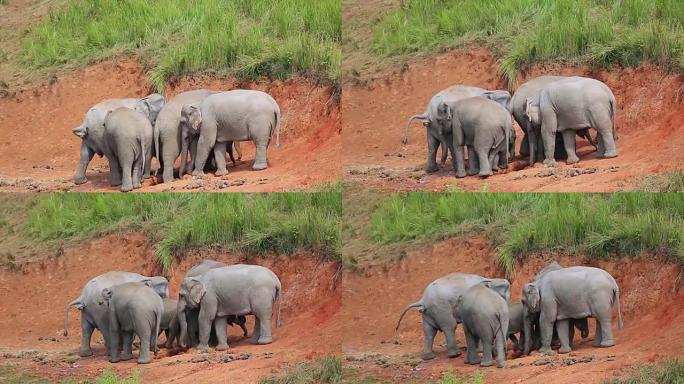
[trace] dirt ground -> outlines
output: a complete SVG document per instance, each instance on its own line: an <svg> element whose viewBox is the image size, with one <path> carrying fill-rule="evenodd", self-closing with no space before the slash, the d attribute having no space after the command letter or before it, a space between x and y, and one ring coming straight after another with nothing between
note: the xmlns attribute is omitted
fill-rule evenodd
<svg viewBox="0 0 684 384"><path fill-rule="evenodd" d="M440 171L427 175L423 170L427 153L424 127L417 120L411 125L408 145L402 145L401 140L408 119L411 115L423 113L430 98L440 90L455 84L473 85L489 89L506 89L506 83L500 75L493 55L485 48L451 50L434 58L417 60L396 73L365 82L347 82L343 88L342 112L343 116L344 178L385 190L415 190L442 191L452 189L470 191L482 190L520 192L540 191L555 192L561 191L594 192L632 189L642 177L682 168L684 149L684 76L668 74L656 66L644 65L635 69L619 69L611 71L592 71L586 68L555 65L537 65L519 76L518 84L542 75L586 76L602 80L613 90L617 100L618 157L613 159L598 159L589 143L582 139L578 140L580 163L570 166L559 160L557 168L547 168L540 163L530 168L525 160L518 160L507 170L486 179L475 177L456 179L450 163ZM516 154L519 150L522 132L517 128Z"/></svg>
<svg viewBox="0 0 684 384"><path fill-rule="evenodd" d="M684 289L679 289L680 267L665 263L653 256L645 255L632 260L606 261L591 264L579 256L555 256L562 265L589 265L604 268L616 278L621 290L621 299L625 328L615 331L616 347L601 349L590 346L594 331L594 321L590 320L590 339L582 340L576 335L575 350L568 355L556 355L546 359L535 352L530 356L515 358L510 343L506 369L465 366L462 357L447 359L444 337L441 333L435 340L436 359L424 363L419 357L422 350L422 328L419 312L409 312L405 317L398 332L394 331L400 314L405 305L419 300L426 285L438 277L454 271L474 273L491 277L504 277L494 258L495 251L484 238L452 239L412 251L400 263L387 267L373 266L361 274L345 274L343 285L343 305L340 318L345 336L342 349L346 364L357 369L360 377L370 374L389 382L411 382L420 383L441 378L442 374L451 370L454 374L470 375L479 370L484 371L486 383L600 383L604 380L626 375L633 366L681 356L684 352L684 329L680 326L684 320ZM527 262L517 266L515 275L508 279L512 282L512 301L519 300L522 286L554 257L549 254L530 256ZM459 345L466 345L460 326L456 332Z"/></svg>
<svg viewBox="0 0 684 384"><path fill-rule="evenodd" d="M104 99L123 97L141 97L150 93L150 87L143 69L136 61L121 59L95 65L57 77L46 84L0 99L0 149L3 153L0 163L0 191L118 191L109 185L107 160L103 158L94 158L87 171L88 183L77 186L72 182L79 156L80 140L70 130L82 123L84 115L91 106ZM184 179L165 184L157 184L155 179L146 180L140 191L213 191L260 192L310 189L340 178L341 148L341 119L339 103L333 100L331 88L317 86L302 78L268 83L237 83L233 80L198 75L184 78L168 87L165 93L167 99L183 91L201 88L228 90L237 88L258 89L270 93L280 105L283 121L281 127L281 147L277 148L274 143L268 148L269 168L262 171L251 171L254 158L254 145L250 142L242 142L243 154L242 162L235 167L229 163L229 175L196 180L186 174Z"/></svg>
<svg viewBox="0 0 684 384"><path fill-rule="evenodd" d="M70 309L69 337L62 336L65 304L78 296L83 286L90 278L111 270L133 271L148 275L160 274L160 270L154 259L154 249L142 234L133 233L125 235L112 235L64 250L62 256L49 258L42 262L30 264L18 271L0 270L0 366L14 366L20 370L53 380L93 378L110 365L107 360L101 335L96 331L93 337L94 357L76 358L80 341L80 315L76 309ZM274 329L274 342L266 346L252 346L237 327L229 329L230 351L199 354L193 349L186 351L163 349L150 365L138 366L134 360L110 366L121 374L129 375L133 369L139 369L144 382L192 383L239 380L245 383L255 382L261 377L274 375L290 369L294 363L336 353L340 350L341 338L337 317L342 303L337 264L319 262L315 256L302 253L290 257L280 256L262 259L247 259L242 255L228 254L211 249L189 252L169 273L171 294L175 296L182 277L189 268L204 258L219 260L229 263L246 262L270 267L280 277L283 288L283 327ZM251 332L253 325L252 316L248 316L248 328Z"/></svg>

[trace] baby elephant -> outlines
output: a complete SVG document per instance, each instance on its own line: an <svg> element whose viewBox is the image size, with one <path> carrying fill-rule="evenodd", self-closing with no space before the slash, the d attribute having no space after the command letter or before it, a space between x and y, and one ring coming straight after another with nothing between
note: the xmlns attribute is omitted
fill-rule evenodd
<svg viewBox="0 0 684 384"><path fill-rule="evenodd" d="M110 362L114 363L124 360L128 360L133 357L132 353L133 341L135 334L140 338L140 350L138 363L143 364L148 363L152 360L149 353L152 347L157 354L157 340L164 309L162 298L148 285L136 282L130 282L103 289L102 296L109 309L110 331ZM123 355L119 355L119 343L123 339Z"/></svg>
<svg viewBox="0 0 684 384"><path fill-rule="evenodd" d="M492 352L492 346L496 344L496 352L497 366L502 369L505 365L506 351L506 337L509 324L509 313L507 301L496 292L482 284L477 284L467 290L461 297L454 308L454 317L463 323L464 332L466 337L467 353L464 363L473 365L478 364L483 367L487 367L493 365ZM482 343L483 353L483 359L478 358L477 349L479 341Z"/></svg>
<svg viewBox="0 0 684 384"><path fill-rule="evenodd" d="M123 192L130 191L134 188L140 188L144 171L145 153L151 153L151 147L153 139L153 128L148 118L141 113L127 108L122 107L109 112L104 120L105 154L109 162L110 172L110 181L112 186L120 185Z"/></svg>

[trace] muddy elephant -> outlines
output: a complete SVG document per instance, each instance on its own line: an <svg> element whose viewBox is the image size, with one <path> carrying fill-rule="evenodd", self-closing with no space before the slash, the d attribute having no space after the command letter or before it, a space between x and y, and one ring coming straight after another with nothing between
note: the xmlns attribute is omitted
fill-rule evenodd
<svg viewBox="0 0 684 384"><path fill-rule="evenodd" d="M280 282L276 275L266 267L239 264L211 269L196 277L185 278L181 284L178 307L178 313L181 330L181 344L185 340L187 332L187 311L198 308L199 334L199 342L198 349L204 351L210 349L208 344L212 323L218 340L217 350L228 350L226 328L229 315L242 316L253 314L256 318L252 339L253 344L268 344L272 342L271 327L271 320L275 301L279 299L276 326L280 326L280 315L282 304L282 290Z"/></svg>
<svg viewBox="0 0 684 384"><path fill-rule="evenodd" d="M180 127L181 110L183 106L188 104L199 103L209 96L217 92L204 89L182 92L166 103L159 113L154 129L155 154L160 164L164 183L172 182L174 179L174 164L180 153L181 144Z"/></svg>
<svg viewBox="0 0 684 384"><path fill-rule="evenodd" d="M66 305L65 311L64 328L64 336L68 336L68 314L69 308L73 306L81 311L81 344L79 354L82 357L91 356L93 353L90 346L90 342L93 331L96 329L100 330L105 340L105 344L108 349L109 345L109 316L107 306L105 306L101 294L103 289L129 282L145 282L149 281L149 285L154 289L161 298L167 298L169 294L168 283L166 278L159 276L149 277L130 272L112 271L93 278L87 282L82 291L80 296Z"/></svg>
<svg viewBox="0 0 684 384"><path fill-rule="evenodd" d="M159 345L169 349L173 347L173 343L178 337L180 332L180 328L177 313L177 306L178 300L166 298L163 301L163 312L159 330L159 334L165 333L166 339L164 344Z"/></svg>
<svg viewBox="0 0 684 384"><path fill-rule="evenodd" d="M436 358L433 348L434 339L438 331L444 332L447 344L447 357L458 357L462 352L455 342L455 332L459 321L453 316L453 308L462 294L472 286L486 281L490 287L504 297L510 298L510 283L504 279L489 279L478 275L459 273L451 273L432 282L425 288L422 298L417 302L410 304L403 309L395 330L398 330L404 315L411 309L416 309L421 313L424 337L424 346L421 358L425 360Z"/></svg>
<svg viewBox="0 0 684 384"><path fill-rule="evenodd" d="M458 101L451 106L444 103L440 104L439 109L444 111L451 123L451 130L453 138L454 158L454 168L458 178L477 174L481 177L487 177L493 174L494 169L508 168L510 135L512 131L512 122L510 113L498 103L481 97L473 97ZM469 155L467 173L465 167L465 146L467 146Z"/></svg>
<svg viewBox="0 0 684 384"><path fill-rule="evenodd" d="M480 366L487 367L493 365L492 352L492 346L495 345L496 351L497 367L501 368L505 367L507 333L509 326L509 312L507 300L497 292L482 284L476 284L464 292L462 296L458 299L453 309L453 315L456 320L462 323L466 339L467 353L464 363L473 365L480 364ZM477 348L481 341L483 353L482 359L478 358Z"/></svg>
<svg viewBox="0 0 684 384"><path fill-rule="evenodd" d="M570 329L570 319L584 319L588 317L596 317L596 334L593 346L609 347L614 345L612 330L612 310L613 304L617 303L618 325L621 330L623 326L621 311L619 287L613 277L606 271L598 268L578 266L549 271L535 281L527 284L523 287L522 298L524 309L524 328L525 334L524 353L528 355L531 344L531 320L535 314L539 313L539 326L541 337L541 345L540 352L545 353L550 352L554 325L555 325L561 346L559 353L567 353L571 351L569 339Z"/></svg>
<svg viewBox="0 0 684 384"><path fill-rule="evenodd" d="M531 124L540 125L545 157L544 164L549 165L554 165L555 143L556 132L562 134L564 146L568 156L566 161L569 165L580 161L575 152L575 143L576 131L593 127L598 133L598 157L613 158L618 154L615 144L617 138L615 125L616 113L616 99L608 86L595 79L580 77L571 77L552 82L542 89L538 96L527 97L524 112Z"/></svg>
<svg viewBox="0 0 684 384"><path fill-rule="evenodd" d="M404 130L404 135L402 141L403 145L408 143L408 130L413 120L420 120L427 129L427 138L428 152L425 170L428 173L437 172L439 168L436 162L436 154L441 144L442 149L441 164L445 164L449 150L453 153L453 140L451 137L451 125L444 111L439 110L440 104L444 103L451 106L456 102L463 99L477 96L481 96L497 102L503 106L507 107L511 98L510 92L500 90L488 90L478 87L463 85L454 85L443 90L434 95L430 100L424 113L410 117ZM515 132L512 130L513 140L513 144Z"/></svg>
<svg viewBox="0 0 684 384"><path fill-rule="evenodd" d="M112 186L121 185L121 191L126 192L142 187L143 174L146 160L145 156L152 153L153 128L147 117L135 110L122 107L109 112L104 121L104 153L109 162L110 174L110 182Z"/></svg>
<svg viewBox="0 0 684 384"><path fill-rule="evenodd" d="M278 104L271 96L264 92L253 90L234 90L210 95L197 106L192 103L185 111L185 119L191 127L199 129L199 138L197 142L197 156L194 160L193 177L203 177L204 173L203 169L210 151L213 150L217 167L216 176L227 175L225 155L228 144L235 141L254 141L256 148L255 162L252 167L255 170L267 169L267 148L273 135L276 137L276 146L280 146L280 135L281 113Z"/></svg>
<svg viewBox="0 0 684 384"><path fill-rule="evenodd" d="M81 139L80 154L80 158L74 179L75 184L84 184L87 180L85 174L88 165L96 153L100 156L104 156L104 119L109 112L115 109L123 107L138 110L146 116L152 125L155 124L158 114L165 104L164 96L155 93L147 96L141 99L134 98L120 99L111 99L105 100L95 105L88 110L81 125L73 129L72 132ZM144 178L148 178L150 175L152 152L146 156Z"/></svg>
<svg viewBox="0 0 684 384"><path fill-rule="evenodd" d="M146 364L151 362L150 350L158 353L157 340L160 330L160 326L164 310L162 299L152 287L150 281L142 282L130 282L103 289L101 294L109 313L110 336L109 355L109 361L115 363L124 360L130 360L132 357L133 337L138 336L140 343L138 363ZM123 340L123 354L119 354L119 340Z"/></svg>

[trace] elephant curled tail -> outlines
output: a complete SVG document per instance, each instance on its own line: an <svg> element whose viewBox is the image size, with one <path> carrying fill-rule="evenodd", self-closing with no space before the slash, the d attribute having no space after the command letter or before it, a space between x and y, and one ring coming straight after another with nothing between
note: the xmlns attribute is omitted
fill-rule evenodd
<svg viewBox="0 0 684 384"><path fill-rule="evenodd" d="M411 116L408 121L404 131L404 135L402 140L402 144L408 144L408 132L410 125L413 120L417 119L425 123L429 122L428 116L426 111L426 113Z"/></svg>
<svg viewBox="0 0 684 384"><path fill-rule="evenodd" d="M401 314L395 330L396 332L399 328L401 322L404 316L409 310L413 308L417 308L419 312L423 313L425 310L425 308L421 301L414 303L410 304L404 308Z"/></svg>
<svg viewBox="0 0 684 384"><path fill-rule="evenodd" d="M615 288L613 292L614 296L614 300L615 300L617 304L618 318L618 328L623 330L624 326L621 311L620 295L619 288Z"/></svg>
<svg viewBox="0 0 684 384"><path fill-rule="evenodd" d="M78 309L81 310L85 307L81 300L81 297L78 298L68 303L65 308L64 329L63 334L65 337L68 336L68 319L69 311L70 307L74 306Z"/></svg>

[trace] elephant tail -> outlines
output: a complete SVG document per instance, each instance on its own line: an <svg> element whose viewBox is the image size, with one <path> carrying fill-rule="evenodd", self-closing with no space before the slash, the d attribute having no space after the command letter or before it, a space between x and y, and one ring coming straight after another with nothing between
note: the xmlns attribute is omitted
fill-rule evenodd
<svg viewBox="0 0 684 384"><path fill-rule="evenodd" d="M277 108L274 112L275 121L275 125L274 129L276 138L276 145L279 149L280 145L280 135L281 117L281 113L279 108Z"/></svg>
<svg viewBox="0 0 684 384"><path fill-rule="evenodd" d="M621 312L620 293L619 288L616 287L613 292L614 294L614 300L615 300L617 304L618 318L618 328L623 330L624 326L624 325Z"/></svg>
<svg viewBox="0 0 684 384"><path fill-rule="evenodd" d="M158 339L160 332L162 316L163 308L162 311L156 313L155 326L155 331L151 336L152 340L151 341L151 347L156 355L159 351L158 343Z"/></svg>
<svg viewBox="0 0 684 384"><path fill-rule="evenodd" d="M153 127L153 137L154 143L155 157L157 160L158 165L155 174L157 176L159 175L159 171L161 168L161 163L159 149L160 148L159 143L159 138L160 134L157 123L155 123Z"/></svg>
<svg viewBox="0 0 684 384"><path fill-rule="evenodd" d="M276 288L276 297L278 301L278 309L276 319L276 327L278 328L282 327L281 315L281 311L283 304L283 300L282 296L283 294L281 285Z"/></svg>
<svg viewBox="0 0 684 384"><path fill-rule="evenodd" d="M614 140L618 140L618 136L616 130L616 101L615 97L611 93L611 98L610 102L611 106L611 111L612 131L614 139Z"/></svg>
<svg viewBox="0 0 684 384"><path fill-rule="evenodd" d="M408 132L411 122L416 119L421 121L425 123L429 122L428 116L426 111L426 113L411 116L408 121L404 131L404 135L402 141L403 144L408 144Z"/></svg>
<svg viewBox="0 0 684 384"><path fill-rule="evenodd" d="M409 310L413 308L417 308L419 312L423 313L425 310L423 303L419 301L419 302L414 303L410 304L404 308L401 314L395 330L396 332L399 328L401 322L404 316Z"/></svg>
<svg viewBox="0 0 684 384"><path fill-rule="evenodd" d="M63 334L64 336L68 336L68 319L69 311L70 307L74 306L78 309L81 310L85 307L81 300L81 297L80 297L76 299L67 304L65 308L64 329Z"/></svg>

